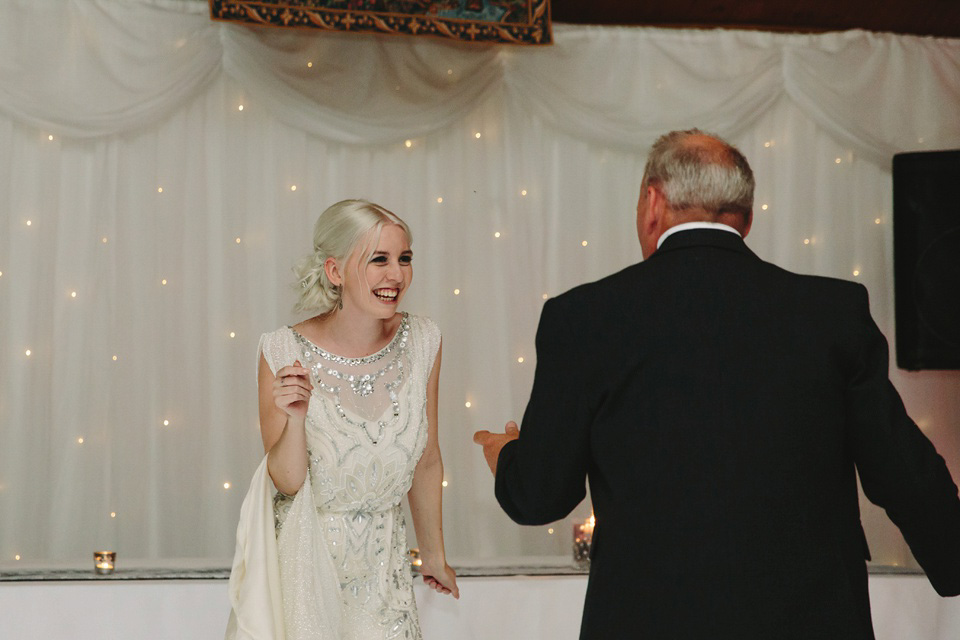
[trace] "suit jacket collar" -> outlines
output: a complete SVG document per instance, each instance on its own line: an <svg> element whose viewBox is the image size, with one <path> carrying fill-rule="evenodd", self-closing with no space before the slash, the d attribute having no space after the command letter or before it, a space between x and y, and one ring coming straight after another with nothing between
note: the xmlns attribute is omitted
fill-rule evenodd
<svg viewBox="0 0 960 640"><path fill-rule="evenodd" d="M754 253L748 248L741 237L728 231L711 229L690 229L675 233L668 237L659 248L648 259L653 259L658 256L680 250L698 247L714 247L756 257Z"/></svg>

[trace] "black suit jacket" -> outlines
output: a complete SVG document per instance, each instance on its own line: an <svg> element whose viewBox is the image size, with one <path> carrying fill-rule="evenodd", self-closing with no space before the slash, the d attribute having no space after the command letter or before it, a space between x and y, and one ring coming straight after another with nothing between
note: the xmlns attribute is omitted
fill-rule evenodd
<svg viewBox="0 0 960 640"><path fill-rule="evenodd" d="M857 470L867 498L886 509L940 595L960 594L960 499L944 461L908 416L888 377L888 345L870 315L865 287L836 279L793 274L757 258L735 234L720 230L687 230L672 235L648 260L594 283L581 286L545 303L538 331L535 381L518 440L502 448L496 474L496 495L505 512L519 524L544 524L566 516L583 498L588 477L597 521L581 638L717 639L756 640L873 639L865 563L868 553L859 518Z"/></svg>

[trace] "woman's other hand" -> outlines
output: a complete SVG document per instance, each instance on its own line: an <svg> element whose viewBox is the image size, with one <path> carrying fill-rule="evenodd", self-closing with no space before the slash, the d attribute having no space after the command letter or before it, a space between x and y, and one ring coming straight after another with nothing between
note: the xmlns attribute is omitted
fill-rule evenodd
<svg viewBox="0 0 960 640"><path fill-rule="evenodd" d="M454 570L444 562L438 563L435 567L424 561L420 568L420 572L426 585L440 593L445 594L451 594L455 599L459 599L459 590L456 583L456 575Z"/></svg>

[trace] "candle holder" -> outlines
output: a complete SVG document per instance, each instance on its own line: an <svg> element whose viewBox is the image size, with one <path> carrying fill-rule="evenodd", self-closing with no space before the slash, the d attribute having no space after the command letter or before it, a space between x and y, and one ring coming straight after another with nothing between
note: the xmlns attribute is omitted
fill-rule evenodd
<svg viewBox="0 0 960 640"><path fill-rule="evenodd" d="M574 523L573 528L573 557L576 567L580 569L589 569L590 563L590 551L592 543L592 536L595 524L595 518L592 516L582 523Z"/></svg>
<svg viewBox="0 0 960 640"><path fill-rule="evenodd" d="M110 551L97 551L93 553L95 572L100 575L105 575L112 574L115 568L116 552Z"/></svg>
<svg viewBox="0 0 960 640"><path fill-rule="evenodd" d="M410 561L411 567L414 573L419 573L420 569L422 565L422 560L420 557L420 553L418 548L412 548L408 550L408 556Z"/></svg>

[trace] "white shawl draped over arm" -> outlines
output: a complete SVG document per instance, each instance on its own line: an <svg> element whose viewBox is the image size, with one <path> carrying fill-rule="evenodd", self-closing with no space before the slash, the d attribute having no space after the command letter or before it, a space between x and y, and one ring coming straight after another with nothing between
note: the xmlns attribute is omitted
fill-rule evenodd
<svg viewBox="0 0 960 640"><path fill-rule="evenodd" d="M247 495L242 504L237 532L237 543L229 583L229 595L232 609L226 633L225 640L281 640L285 638L277 543L275 531L272 488L272 483L267 470L267 458L265 455L252 479Z"/></svg>
<svg viewBox="0 0 960 640"><path fill-rule="evenodd" d="M229 640L340 640L341 605L339 579L321 531L308 472L277 537L275 530L273 499L274 487L267 471L266 455L255 474L243 503L237 533L237 545L229 585L229 592L232 609L225 638Z"/></svg>

